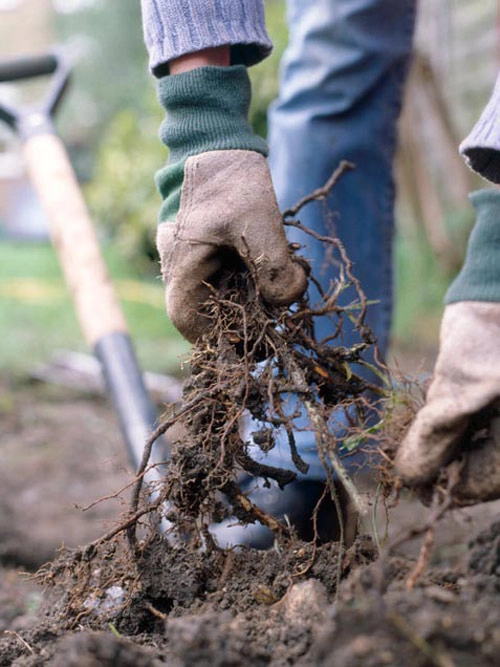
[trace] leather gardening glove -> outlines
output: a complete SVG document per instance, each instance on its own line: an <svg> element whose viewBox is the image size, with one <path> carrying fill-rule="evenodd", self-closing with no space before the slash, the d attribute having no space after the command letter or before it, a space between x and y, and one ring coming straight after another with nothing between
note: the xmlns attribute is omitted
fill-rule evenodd
<svg viewBox="0 0 500 667"><path fill-rule="evenodd" d="M166 290L167 311L175 326L189 341L194 342L211 326L211 321L203 312L203 305L210 293L207 283L215 286L224 269L233 267L238 256L254 273L263 300L276 305L288 305L298 299L306 289L307 280L304 268L293 256L289 249L265 156L268 151L263 140L254 134L247 120L250 97L250 83L245 66L228 67L204 67L163 78L159 81L158 95L167 114L160 133L170 152L167 166L157 174L157 184L164 201L160 214L157 242Z"/></svg>
<svg viewBox="0 0 500 667"><path fill-rule="evenodd" d="M465 461L455 495L462 500L485 501L500 497L500 371L500 190L484 189L469 196L477 214L477 220L470 237L464 266L447 293L445 310L441 326L440 349L425 405L419 412L396 456L396 467L405 481L413 485L423 484L434 479L441 468L463 453ZM493 414L488 441L475 449L470 443L471 427L478 414L488 409Z"/></svg>

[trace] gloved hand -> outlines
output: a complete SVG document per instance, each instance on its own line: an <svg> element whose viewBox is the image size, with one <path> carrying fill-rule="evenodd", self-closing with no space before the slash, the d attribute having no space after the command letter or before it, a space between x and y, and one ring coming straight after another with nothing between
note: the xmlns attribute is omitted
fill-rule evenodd
<svg viewBox="0 0 500 667"><path fill-rule="evenodd" d="M245 67L203 67L187 72L165 77L159 81L159 98L167 113L162 128L162 139L170 151L168 164L157 176L157 183L164 200L160 215L157 242L166 290L167 311L175 326L189 341L194 342L210 327L210 320L203 311L203 305L210 293L209 284L217 286L217 280L225 269L235 265L235 257L241 259L253 272L262 298L272 304L287 305L298 299L306 289L307 279L304 267L294 257L289 249L265 157L267 151L264 141L254 134L247 121L250 98L250 84Z"/></svg>
<svg viewBox="0 0 500 667"><path fill-rule="evenodd" d="M470 196L477 213L477 221L471 234L465 263L459 275L448 291L445 311L441 325L440 350L425 405L419 412L396 456L396 468L407 483L415 485L426 483L436 477L441 467L462 454L466 457L457 494L463 499L488 500L500 497L500 417L494 416L489 439L478 448L470 447L470 425L478 413L490 408L492 416L500 413L500 190L482 190Z"/></svg>

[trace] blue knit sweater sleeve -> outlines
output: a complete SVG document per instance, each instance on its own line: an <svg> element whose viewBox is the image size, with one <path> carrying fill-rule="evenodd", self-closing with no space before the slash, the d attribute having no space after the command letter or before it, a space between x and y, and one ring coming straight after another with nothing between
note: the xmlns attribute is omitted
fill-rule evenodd
<svg viewBox="0 0 500 667"><path fill-rule="evenodd" d="M460 151L465 158L468 165L475 171L479 173L485 178L494 183L500 184L500 75L499 73L491 98L471 132L460 146Z"/></svg>
<svg viewBox="0 0 500 667"><path fill-rule="evenodd" d="M249 66L258 63L268 55L273 48L265 26L263 0L141 0L144 36L149 55L150 67L153 73L162 74L162 65L177 57L207 48L228 45L232 47L232 63Z"/></svg>

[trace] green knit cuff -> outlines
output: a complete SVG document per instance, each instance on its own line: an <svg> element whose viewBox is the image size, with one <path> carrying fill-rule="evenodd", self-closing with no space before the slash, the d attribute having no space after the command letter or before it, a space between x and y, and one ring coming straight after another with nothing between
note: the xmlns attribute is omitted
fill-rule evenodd
<svg viewBox="0 0 500 667"><path fill-rule="evenodd" d="M500 302L500 190L494 189L484 189L471 194L469 198L476 211L477 218L469 239L465 262L459 274L448 290L445 299L446 304L464 301Z"/></svg>
<svg viewBox="0 0 500 667"><path fill-rule="evenodd" d="M251 85L245 66L227 67L204 67L179 74L166 76L158 81L158 97L166 112L160 131L160 137L169 149L169 158L166 166L156 174L156 183L164 202L160 212L160 221L174 220L179 207L184 165L188 157L209 151L238 149L255 151L267 156L267 147L263 139L254 133L247 119L251 96Z"/></svg>
<svg viewBox="0 0 500 667"><path fill-rule="evenodd" d="M175 221L180 205L181 194L184 177L184 168L187 158L176 163L167 166L157 172L155 180L159 191L163 200L159 213L159 223L167 221Z"/></svg>

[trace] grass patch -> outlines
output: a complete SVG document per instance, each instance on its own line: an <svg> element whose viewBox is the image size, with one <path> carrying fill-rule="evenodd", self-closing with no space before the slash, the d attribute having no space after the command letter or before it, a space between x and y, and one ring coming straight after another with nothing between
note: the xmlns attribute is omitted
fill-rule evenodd
<svg viewBox="0 0 500 667"><path fill-rule="evenodd" d="M0 333L2 341L0 348L0 370L22 372L29 370L34 364L47 360L54 350L62 348L80 351L89 351L81 333L62 275L55 252L49 244L2 241L0 245ZM166 316L164 306L164 291L160 280L149 280L137 275L112 247L106 247L103 252L126 317L142 368L150 370L174 372L179 369L180 359L189 349L188 344L182 339Z"/></svg>

